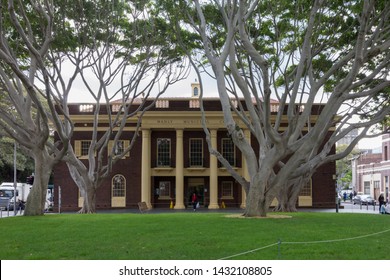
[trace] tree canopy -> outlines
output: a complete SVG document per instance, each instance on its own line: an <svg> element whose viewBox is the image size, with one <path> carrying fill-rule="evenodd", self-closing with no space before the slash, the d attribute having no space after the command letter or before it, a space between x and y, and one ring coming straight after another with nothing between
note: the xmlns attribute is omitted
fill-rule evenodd
<svg viewBox="0 0 390 280"><path fill-rule="evenodd" d="M176 21L176 25L195 34L200 48L187 51L195 66L203 70L207 64L210 73L215 77L224 114L225 124L234 142L244 155L248 168L248 178L242 178L231 169L232 173L248 192L246 215L265 215L272 201L276 196L281 210L295 209L295 202L300 189L320 165L346 156L358 141L367 135L368 131L388 118L389 112L389 50L390 42L388 25L390 9L383 1L309 1L233 1L177 1L174 7L160 3L168 13L169 20ZM334 153L334 144L353 129L359 129L359 135L343 152ZM256 152L244 136L244 130L250 130L260 149ZM243 100L246 106L232 106L231 97ZM244 126L240 127L233 116L238 115ZM321 111L315 110L317 103L322 103ZM389 128L380 127L381 133Z"/></svg>

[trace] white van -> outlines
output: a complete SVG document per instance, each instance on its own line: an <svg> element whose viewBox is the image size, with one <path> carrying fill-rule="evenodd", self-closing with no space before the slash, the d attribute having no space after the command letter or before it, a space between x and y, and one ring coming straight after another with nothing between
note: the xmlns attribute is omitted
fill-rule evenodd
<svg viewBox="0 0 390 280"><path fill-rule="evenodd" d="M15 193L14 183L12 182L5 182L0 185L0 201L1 207L11 210L12 210L14 206ZM32 186L28 184L24 183L17 183L16 188L16 202L21 201L26 202L29 193Z"/></svg>

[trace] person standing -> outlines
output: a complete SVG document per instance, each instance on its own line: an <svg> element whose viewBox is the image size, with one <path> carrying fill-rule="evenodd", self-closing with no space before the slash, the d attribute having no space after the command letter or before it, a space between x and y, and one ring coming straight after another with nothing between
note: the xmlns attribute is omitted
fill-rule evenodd
<svg viewBox="0 0 390 280"><path fill-rule="evenodd" d="M193 192L192 197L191 195L191 199L193 206L193 211L196 211L198 200L196 193L197 192Z"/></svg>
<svg viewBox="0 0 390 280"><path fill-rule="evenodd" d="M379 206L379 213L381 213L381 209L382 205L386 204L385 203L384 200L384 196L382 192L378 198Z"/></svg>

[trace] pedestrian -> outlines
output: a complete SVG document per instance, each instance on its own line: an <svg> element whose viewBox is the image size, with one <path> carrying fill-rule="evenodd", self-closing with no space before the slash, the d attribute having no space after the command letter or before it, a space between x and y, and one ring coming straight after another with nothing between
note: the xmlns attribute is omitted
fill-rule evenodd
<svg viewBox="0 0 390 280"><path fill-rule="evenodd" d="M347 195L345 191L343 194L344 203L346 201L347 197Z"/></svg>
<svg viewBox="0 0 390 280"><path fill-rule="evenodd" d="M352 203L353 197L353 196L352 192L350 192L349 197Z"/></svg>
<svg viewBox="0 0 390 280"><path fill-rule="evenodd" d="M382 192L378 198L379 206L379 211L381 214L381 209L382 205L386 204L385 203L384 200L384 196Z"/></svg>
<svg viewBox="0 0 390 280"><path fill-rule="evenodd" d="M198 198L195 191L194 193L193 191L192 197L191 195L191 199L193 206L193 211L196 211L197 206L198 202Z"/></svg>
<svg viewBox="0 0 390 280"><path fill-rule="evenodd" d="M22 214L22 212L24 209L24 201L23 201L19 199L18 200L18 209L17 213L19 211L20 214Z"/></svg>

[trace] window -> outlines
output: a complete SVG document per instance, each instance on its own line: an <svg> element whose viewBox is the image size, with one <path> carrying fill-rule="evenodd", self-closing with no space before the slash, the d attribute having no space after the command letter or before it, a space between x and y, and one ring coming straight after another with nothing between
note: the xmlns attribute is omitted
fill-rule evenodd
<svg viewBox="0 0 390 280"><path fill-rule="evenodd" d="M229 138L223 138L222 141L222 156L228 161L231 166L235 166L235 147L233 141Z"/></svg>
<svg viewBox="0 0 390 280"><path fill-rule="evenodd" d="M170 161L171 149L171 139L165 138L160 138L158 139L157 140L157 166L169 166L171 165Z"/></svg>
<svg viewBox="0 0 390 280"><path fill-rule="evenodd" d="M75 145L74 147L76 156L78 157L82 157L86 158L88 155L89 150L91 143L91 141L89 140L78 140L80 141L75 141Z"/></svg>
<svg viewBox="0 0 390 280"><path fill-rule="evenodd" d="M222 198L228 199L233 199L233 182L229 181L223 181L222 184Z"/></svg>
<svg viewBox="0 0 390 280"><path fill-rule="evenodd" d="M88 154L91 143L91 141L81 141L81 156L87 156Z"/></svg>
<svg viewBox="0 0 390 280"><path fill-rule="evenodd" d="M388 161L388 146L384 146L384 161Z"/></svg>
<svg viewBox="0 0 390 280"><path fill-rule="evenodd" d="M199 95L199 91L198 87L194 87L193 93L195 98L196 97Z"/></svg>
<svg viewBox="0 0 390 280"><path fill-rule="evenodd" d="M113 150L113 155L120 155L125 151L123 150L127 149L130 144L130 141L128 140L118 140L115 145L114 149L113 149L114 141L110 141L108 147L108 153L109 155L112 151ZM128 152L122 157L124 158L129 157L130 152Z"/></svg>
<svg viewBox="0 0 390 280"><path fill-rule="evenodd" d="M168 181L161 181L159 184L159 198L168 198L168 200L171 196L171 183Z"/></svg>
<svg viewBox="0 0 390 280"><path fill-rule="evenodd" d="M112 197L124 197L125 195L125 180L124 176L120 175L115 175L112 180Z"/></svg>
<svg viewBox="0 0 390 280"><path fill-rule="evenodd" d="M364 194L370 194L370 181L364 181Z"/></svg>
<svg viewBox="0 0 390 280"><path fill-rule="evenodd" d="M311 180L312 179L310 179L301 190L299 194L299 196L310 196L312 195Z"/></svg>
<svg viewBox="0 0 390 280"><path fill-rule="evenodd" d="M190 166L203 166L203 140L201 139L190 139L190 156L189 154L190 160Z"/></svg>
<svg viewBox="0 0 390 280"><path fill-rule="evenodd" d="M118 155L124 152L124 142L123 140L119 140L119 142L118 140L114 148L114 154L117 155Z"/></svg>

